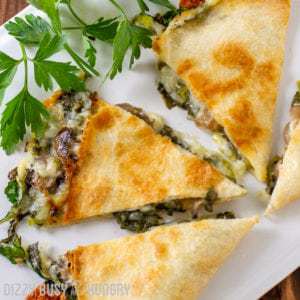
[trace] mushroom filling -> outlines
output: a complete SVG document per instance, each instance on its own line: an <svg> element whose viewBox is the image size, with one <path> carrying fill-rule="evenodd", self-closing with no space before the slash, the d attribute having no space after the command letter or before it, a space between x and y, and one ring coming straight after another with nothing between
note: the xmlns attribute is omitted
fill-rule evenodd
<svg viewBox="0 0 300 300"><path fill-rule="evenodd" d="M20 203L27 203L23 210L27 212L31 217L32 222L38 224L43 224L49 217L58 213L61 206L68 191L69 185L69 181L76 167L77 157L79 147L84 126L87 119L92 112L93 99L94 95L89 93L62 93L55 103L49 108L50 118L45 135L41 138L32 137L26 144L25 149L27 155L17 168L10 172L9 179L18 183L21 196Z"/></svg>

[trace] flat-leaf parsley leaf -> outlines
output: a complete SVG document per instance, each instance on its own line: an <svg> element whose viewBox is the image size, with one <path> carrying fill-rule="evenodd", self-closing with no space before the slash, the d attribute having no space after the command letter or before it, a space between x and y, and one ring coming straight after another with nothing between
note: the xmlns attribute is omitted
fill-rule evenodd
<svg viewBox="0 0 300 300"><path fill-rule="evenodd" d="M19 41L26 45L32 46L33 45L38 45L41 41L46 33L49 33L51 30L49 23L40 17L29 14L24 17L24 19L17 17L12 21L8 22L5 26L5 28L9 33L11 35L15 37Z"/></svg>
<svg viewBox="0 0 300 300"><path fill-rule="evenodd" d="M31 131L38 136L41 136L44 131L46 126L44 121L48 117L48 113L46 109L43 104L31 95L25 86L18 95L7 104L5 109L2 115L0 126L0 132L2 137L1 141L1 145L5 151L9 154L15 150L16 146L23 138L26 132L26 126L31 128Z"/></svg>

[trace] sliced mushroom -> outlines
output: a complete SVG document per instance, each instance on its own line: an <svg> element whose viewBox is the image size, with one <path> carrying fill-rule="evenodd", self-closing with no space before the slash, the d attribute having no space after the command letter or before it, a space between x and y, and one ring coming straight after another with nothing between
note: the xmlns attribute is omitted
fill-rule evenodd
<svg viewBox="0 0 300 300"><path fill-rule="evenodd" d="M16 166L14 169L10 170L9 174L8 175L8 179L11 180L15 180L18 174L18 169Z"/></svg>
<svg viewBox="0 0 300 300"><path fill-rule="evenodd" d="M65 160L69 158L70 157L72 145L74 141L72 133L72 130L69 128L65 128L61 129L55 138L54 146L57 154L60 158Z"/></svg>
<svg viewBox="0 0 300 300"><path fill-rule="evenodd" d="M300 120L300 104L295 105L297 104L293 105L290 110L291 117L294 119L299 120Z"/></svg>
<svg viewBox="0 0 300 300"><path fill-rule="evenodd" d="M27 169L26 171L25 182L26 189L28 192L33 185L34 187L35 181L35 171L32 169Z"/></svg>
<svg viewBox="0 0 300 300"><path fill-rule="evenodd" d="M285 124L287 125L285 126L283 135L284 139L285 145L288 145L290 138L290 123L287 123L289 124Z"/></svg>
<svg viewBox="0 0 300 300"><path fill-rule="evenodd" d="M140 108L135 107L127 103L123 103L116 105L118 106L130 113L145 121L145 122L151 126L152 124L152 122L145 112Z"/></svg>
<svg viewBox="0 0 300 300"><path fill-rule="evenodd" d="M195 123L196 123L198 127L205 128L210 130L214 132L219 131L223 128L215 121L215 120L209 111L206 107L202 107L204 108L200 110L195 119Z"/></svg>

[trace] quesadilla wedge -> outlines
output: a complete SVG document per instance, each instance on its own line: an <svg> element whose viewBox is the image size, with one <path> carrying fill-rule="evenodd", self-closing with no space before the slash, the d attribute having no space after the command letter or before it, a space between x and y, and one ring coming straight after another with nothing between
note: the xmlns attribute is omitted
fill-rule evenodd
<svg viewBox="0 0 300 300"><path fill-rule="evenodd" d="M139 217L137 221L145 222L141 231L152 225L159 225L160 216L154 216L153 209L172 211L182 210L181 206L171 201L179 199L190 199L204 201L226 201L245 193L244 189L231 181L223 175L207 161L189 151L189 144L185 142L181 135L165 124L162 118L152 114L148 114L127 104L113 106L100 99L94 93L58 93L45 102L53 119L49 124L45 137L41 139L33 139L26 144L28 155L17 168L10 172L10 184L19 187L19 198L18 203L23 215L30 215L30 221L39 225L63 225L93 217L142 208L144 209L142 215L134 210L134 214L118 215L120 223ZM159 208L151 206L164 202ZM9 217L13 216L15 206Z"/></svg>
<svg viewBox="0 0 300 300"><path fill-rule="evenodd" d="M232 151L228 151L233 159L252 169L259 180L265 181L270 152L274 111L284 55L285 39L290 9L290 0L257 0L253 1L243 0L206 0L197 8L183 12L174 18L164 32L155 39L153 47L160 61L159 66L160 75L159 82L159 89L167 100L170 107L178 106L187 110L190 116L198 126L203 127L217 133L216 139L222 143L227 143L229 149L236 148L236 155L232 157Z"/></svg>
<svg viewBox="0 0 300 300"><path fill-rule="evenodd" d="M259 220L255 217L242 219L228 220L206 220L190 222L171 226L162 226L146 233L126 237L97 244L80 247L68 252L65 256L70 282L74 283L77 300L120 299L197 299L210 280L226 259L238 245L240 241ZM120 283L118 293L113 293L113 291L105 288ZM38 290L28 296L27 300L42 299L37 297Z"/></svg>
<svg viewBox="0 0 300 300"><path fill-rule="evenodd" d="M287 126L285 132L285 140L287 143L286 149L284 153L283 158L279 157L275 158L271 163L269 169L268 191L271 195L271 199L266 211L266 215L270 215L279 209L296 200L300 200L300 189L299 185L300 179L300 110L300 81L298 84L298 91L295 96L291 108L292 121Z"/></svg>

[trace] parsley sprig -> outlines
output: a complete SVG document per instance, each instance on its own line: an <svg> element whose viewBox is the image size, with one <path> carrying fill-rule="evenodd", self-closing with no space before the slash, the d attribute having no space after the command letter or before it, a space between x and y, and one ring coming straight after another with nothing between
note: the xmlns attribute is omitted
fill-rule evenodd
<svg viewBox="0 0 300 300"><path fill-rule="evenodd" d="M119 24L117 30L116 35L113 41L113 64L109 73L110 78L113 79L118 72L122 72L122 68L125 55L131 47L130 67L132 67L134 61L140 57L141 52L140 47L142 46L145 48L150 48L152 44L151 36L152 32L146 29L131 23L126 14L123 8L114 0L109 0L121 13Z"/></svg>
<svg viewBox="0 0 300 300"><path fill-rule="evenodd" d="M72 0L28 0L28 2L43 12L48 16L49 22L42 17L29 14L23 18L17 17L12 21L8 22L5 26L10 35L18 40L20 46L21 58L14 58L0 51L0 105L6 90L10 86L20 65L24 65L24 85L14 98L7 103L0 121L1 147L9 154L15 150L19 142L23 140L28 129L37 137L42 136L47 126L48 113L44 106L31 94L28 86L29 64L33 64L34 78L37 85L46 91L53 90L55 81L63 91L85 91L85 82L78 77L80 70L90 76L100 76L99 71L95 68L97 57L97 49L93 41L98 40L112 45L112 65L106 77L112 79L123 69L126 53L130 53L129 67L131 68L134 63L140 56L142 48L150 48L152 44L151 36L152 32L135 24L128 16L124 8L115 0L107 0L119 10L119 16L107 19L101 17L91 24L87 24L77 13L72 5ZM73 49L68 40L68 30L76 30L82 35L84 54L80 55ZM60 6L65 6L74 20L74 26L63 26L60 14ZM67 51L71 60L66 62L53 61L52 56L61 51ZM151 2L166 7L172 11L176 8L167 0L147 0ZM143 12L150 10L144 0L137 0L137 3ZM35 55L29 57L27 47L35 50Z"/></svg>
<svg viewBox="0 0 300 300"><path fill-rule="evenodd" d="M2 94L4 95L5 90L14 76L18 65L23 61L25 74L24 79L24 85L20 92L11 100L7 104L2 116L0 124L1 141L1 145L7 153L12 153L15 149L16 145L22 140L26 132L26 127L29 127L36 136L40 136L43 132L45 128L45 121L48 117L48 113L44 106L35 98L30 93L28 89L28 58L23 44L20 44L22 54L22 58L17 60L4 54L0 55L0 66L10 66L2 72L1 75L6 83L2 89Z"/></svg>

